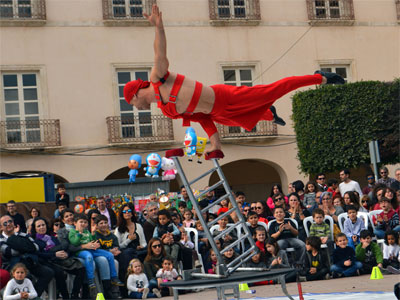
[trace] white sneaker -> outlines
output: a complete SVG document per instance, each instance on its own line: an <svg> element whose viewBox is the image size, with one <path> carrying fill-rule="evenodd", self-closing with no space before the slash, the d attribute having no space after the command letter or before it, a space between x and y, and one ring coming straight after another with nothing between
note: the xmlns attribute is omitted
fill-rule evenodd
<svg viewBox="0 0 400 300"><path fill-rule="evenodd" d="M161 298L162 296L160 290L156 288L153 288L152 291L158 298Z"/></svg>
<svg viewBox="0 0 400 300"><path fill-rule="evenodd" d="M147 299L148 294L149 292L149 288L144 288L143 292L142 293L142 299Z"/></svg>

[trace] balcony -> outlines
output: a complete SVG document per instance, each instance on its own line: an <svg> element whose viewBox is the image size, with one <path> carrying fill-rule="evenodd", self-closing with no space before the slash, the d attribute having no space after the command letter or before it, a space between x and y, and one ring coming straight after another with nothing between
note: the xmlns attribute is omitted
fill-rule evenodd
<svg viewBox="0 0 400 300"><path fill-rule="evenodd" d="M61 146L60 129L60 120L49 120L43 119L41 120L9 121L0 121L0 144L1 148L10 149L21 149L44 148L52 148Z"/></svg>
<svg viewBox="0 0 400 300"><path fill-rule="evenodd" d="M217 123L216 124L218 131L222 140L239 140L241 141L246 140L258 140L265 137L270 136L276 136L278 133L276 124L272 123L272 121L260 121L252 131L248 131L240 127L225 126Z"/></svg>
<svg viewBox="0 0 400 300"><path fill-rule="evenodd" d="M156 3L156 0L102 0L103 12L103 21L104 25L109 26L151 26L147 19L143 16L143 12L151 12L152 5Z"/></svg>
<svg viewBox="0 0 400 300"><path fill-rule="evenodd" d="M311 25L320 26L350 26L354 24L355 18L354 13L353 0L306 0L309 22Z"/></svg>
<svg viewBox="0 0 400 300"><path fill-rule="evenodd" d="M260 9L260 0L208 0L209 4L209 10L210 24L216 26L254 26L259 24L261 20Z"/></svg>
<svg viewBox="0 0 400 300"><path fill-rule="evenodd" d="M46 11L45 0L0 0L0 26L41 26L45 25L46 21Z"/></svg>
<svg viewBox="0 0 400 300"><path fill-rule="evenodd" d="M106 119L108 131L108 140L110 144L118 144L139 143L143 144L156 143L169 143L174 142L172 119L169 118L162 115L148 115L144 117L140 116L128 117L119 117L115 116L107 117Z"/></svg>

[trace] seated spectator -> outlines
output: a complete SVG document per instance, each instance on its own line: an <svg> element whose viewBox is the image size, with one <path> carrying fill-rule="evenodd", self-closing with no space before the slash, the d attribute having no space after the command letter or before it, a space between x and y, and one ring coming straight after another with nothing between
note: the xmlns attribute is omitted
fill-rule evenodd
<svg viewBox="0 0 400 300"><path fill-rule="evenodd" d="M88 222L88 229L92 235L94 235L97 229L96 223L95 220L100 214L100 211L96 209L91 209L87 212Z"/></svg>
<svg viewBox="0 0 400 300"><path fill-rule="evenodd" d="M183 218L184 218L183 222L183 226L186 227L192 227L192 229L195 225L195 221L193 220L193 216L192 212L188 209L185 209L184 211Z"/></svg>
<svg viewBox="0 0 400 300"><path fill-rule="evenodd" d="M142 226L137 222L134 212L134 207L132 203L125 203L119 208L118 219L118 225L115 230L115 235L118 241L119 247L121 252L118 260L120 264L119 269L120 278L124 278L124 275L128 267L130 261L134 258L138 258L142 261L146 255L146 248L147 244Z"/></svg>
<svg viewBox="0 0 400 300"><path fill-rule="evenodd" d="M4 300L23 299L33 299L37 297L37 293L30 279L26 277L28 274L28 270L25 265L21 263L17 263L13 268L11 272L13 278L8 282L3 295Z"/></svg>
<svg viewBox="0 0 400 300"><path fill-rule="evenodd" d="M310 234L309 232L310 237L315 236L313 237L317 237L321 240L321 244L325 244L329 247L329 251L331 254L334 248L333 243L331 239L331 232L330 227L324 220L325 217L324 212L322 209L317 208L313 211L313 215L312 213L314 223L311 224L310 229Z"/></svg>
<svg viewBox="0 0 400 300"><path fill-rule="evenodd" d="M228 249L223 253L224 263L226 266L238 257L238 254L234 251L233 247L232 247ZM231 245L231 242L225 242L223 245L223 250Z"/></svg>
<svg viewBox="0 0 400 300"><path fill-rule="evenodd" d="M349 205L347 211L348 217L344 222L343 227L344 233L349 241L347 245L354 249L359 242L360 240L360 232L365 229L364 220L358 217L357 216L357 211L356 207Z"/></svg>
<svg viewBox="0 0 400 300"><path fill-rule="evenodd" d="M266 267L271 269L282 268L289 268L290 266L289 261L287 255L285 251L280 249L279 244L274 238L269 238L266 242L266 246L265 261ZM285 278L286 282L292 282L296 280L296 270L285 275ZM277 208L276 206L275 209Z"/></svg>
<svg viewBox="0 0 400 300"><path fill-rule="evenodd" d="M61 183L57 185L57 189L56 200L55 200L58 211L56 210L54 214L55 219L56 218L60 216L61 212L61 210L59 210L59 203L64 203L67 208L69 208L70 197L69 196L66 192L66 188L64 184L62 183Z"/></svg>
<svg viewBox="0 0 400 300"><path fill-rule="evenodd" d="M7 283L10 279L10 275L8 271L4 269L2 269L2 256L0 252L0 290L1 290L5 287Z"/></svg>
<svg viewBox="0 0 400 300"><path fill-rule="evenodd" d="M336 194L334 198L333 199L333 203L334 207L339 207L343 209L344 205L344 203L342 197L341 198L340 194Z"/></svg>
<svg viewBox="0 0 400 300"><path fill-rule="evenodd" d="M304 199L304 184L301 180L297 180L292 183L294 190L294 192L298 194L301 201L305 200Z"/></svg>
<svg viewBox="0 0 400 300"><path fill-rule="evenodd" d="M197 268L201 268L202 266L202 264L200 263L198 255L195 249L195 247L194 243L190 240L186 231L183 226L179 229L181 232L181 236L180 243L182 247L192 250L192 256L195 263L195 267Z"/></svg>
<svg viewBox="0 0 400 300"><path fill-rule="evenodd" d="M210 253L205 266L206 272L209 274L216 274L216 270L218 261L217 258L218 258L213 249L210 249Z"/></svg>
<svg viewBox="0 0 400 300"><path fill-rule="evenodd" d="M269 208L264 201L256 201L256 210L255 210L259 218L259 221L268 224L269 220L272 219L273 219L271 210ZM279 196L275 195L274 195L274 201ZM281 195L283 200L284 199L283 193L282 195ZM284 200L283 201L282 199L283 203L285 203Z"/></svg>
<svg viewBox="0 0 400 300"><path fill-rule="evenodd" d="M221 232L227 229L228 219L228 217L223 217L218 221L219 227L213 233L213 237L214 237L218 236ZM231 242L233 242L237 240L237 234L235 229L226 234L221 237L224 243Z"/></svg>
<svg viewBox="0 0 400 300"><path fill-rule="evenodd" d="M182 201L180 201L178 205L178 209L181 216L183 217L184 213L184 212L187 208L188 210L186 202Z"/></svg>
<svg viewBox="0 0 400 300"><path fill-rule="evenodd" d="M272 196L272 200L273 200L274 207L278 206L282 207L286 210L287 205L288 205L288 200L286 204L286 199L287 198L293 193L290 194L285 198L286 197L282 194L284 193L277 193Z"/></svg>
<svg viewBox="0 0 400 300"><path fill-rule="evenodd" d="M160 289L161 287L158 282L156 276L158 270L162 268L162 262L166 255L162 241L158 238L153 238L148 241L147 255L144 261L144 270L147 277L149 281L149 290L153 290L155 288Z"/></svg>
<svg viewBox="0 0 400 300"><path fill-rule="evenodd" d="M371 201L368 195L366 194L364 194L361 198L359 203L359 207L360 207L358 211L361 212L369 212L371 207Z"/></svg>
<svg viewBox="0 0 400 300"><path fill-rule="evenodd" d="M377 214L376 220L373 220L376 225L374 230L374 234L380 239L384 238L385 232L391 230L396 232L400 232L399 217L397 213L393 209L390 200L383 196L380 200L380 206L383 211L378 215Z"/></svg>
<svg viewBox="0 0 400 300"><path fill-rule="evenodd" d="M306 247L307 251L304 260L304 269L299 273L303 276L305 276L307 281L322 280L328 277L329 279L329 269L330 269L328 257L324 251L321 251L321 239L315 236L311 236L306 239Z"/></svg>
<svg viewBox="0 0 400 300"><path fill-rule="evenodd" d="M270 224L269 233L270 237L274 238L279 246L280 249L284 250L287 248L292 247L296 249L296 264L302 264L302 258L305 252L305 246L304 242L297 238L298 234L298 230L296 229L296 225L289 219L285 219L285 213L283 208L276 206L274 210L274 216L276 221L271 225Z"/></svg>
<svg viewBox="0 0 400 300"><path fill-rule="evenodd" d="M372 198L373 209L371 210L378 210L380 209L380 205L379 203L381 198L384 197L385 193L386 186L383 184L376 184L374 188L372 194L373 197Z"/></svg>
<svg viewBox="0 0 400 300"><path fill-rule="evenodd" d="M162 268L161 268L157 271L156 276L159 285L160 287L162 283L167 282L178 280L181 280L182 278L178 273L174 267L173 264L173 260L172 258L167 256L167 257L163 258L162 263ZM166 287L162 287L160 292L164 295L170 295L170 289Z"/></svg>
<svg viewBox="0 0 400 300"><path fill-rule="evenodd" d="M355 250L357 260L362 263L361 274L371 274L373 267L378 266L379 268L383 268L383 255L381 250L377 243L373 242L371 234L368 230L362 230L360 234L360 244L358 244Z"/></svg>
<svg viewBox="0 0 400 300"><path fill-rule="evenodd" d="M16 228L18 232L27 232L26 223L25 225L25 220L22 214L18 213L17 210L16 202L13 200L9 200L6 207L7 209L7 211L6 215L10 216L12 218Z"/></svg>
<svg viewBox="0 0 400 300"><path fill-rule="evenodd" d="M104 215L101 215L97 216L95 220L94 220L97 226L97 229L95 233L95 238L100 244L100 248L111 252L115 258L118 258L119 254L121 254L121 252L119 248L119 244L118 239L109 229L108 218Z"/></svg>
<svg viewBox="0 0 400 300"><path fill-rule="evenodd" d="M57 202L59 203L55 206L57 207L53 214L53 218L58 218L61 214L61 212L67 208L68 208L66 204L67 203L60 201L62 202Z"/></svg>
<svg viewBox="0 0 400 300"><path fill-rule="evenodd" d="M265 253L266 251L265 245L267 237L267 234L264 227L262 226L257 226L255 230L255 241L256 245L260 251L260 252Z"/></svg>
<svg viewBox="0 0 400 300"><path fill-rule="evenodd" d="M25 224L27 229L27 233L30 234L31 232L31 226L34 218L39 217L40 215L40 210L38 208L34 207L33 206L30 210L29 214L31 217L31 218L27 220Z"/></svg>
<svg viewBox="0 0 400 300"><path fill-rule="evenodd" d="M383 267L388 269L389 271L392 267L395 271L400 269L400 254L399 237L398 233L397 233L393 231L387 231L385 234L385 241L383 247Z"/></svg>
<svg viewBox="0 0 400 300"><path fill-rule="evenodd" d="M49 233L52 237L53 236L57 237L57 234L60 229L64 227L64 223L62 222L61 217L57 218L53 218L50 222L49 226L50 230Z"/></svg>
<svg viewBox="0 0 400 300"><path fill-rule="evenodd" d="M317 190L316 183L312 181L308 181L310 182L307 182L304 193L304 198L302 203L306 209L308 209L310 212L316 205L316 192ZM289 205L290 203L290 198L289 200Z"/></svg>
<svg viewBox="0 0 400 300"><path fill-rule="evenodd" d="M200 221L196 221L195 227L198 233L198 249L200 253L204 259L207 255L207 252L209 248L209 243L208 238L207 238L202 225Z"/></svg>
<svg viewBox="0 0 400 300"><path fill-rule="evenodd" d="M5 215L0 218L0 222L2 234L0 237L0 249L2 256L2 262L5 269L10 270L18 263L24 263L31 274L33 274L37 279L34 285L34 287L39 297L42 295L43 291L47 288L49 283L54 277L54 271L50 268L39 263L38 251L39 247L30 236L23 232L17 232L13 219L9 215Z"/></svg>
<svg viewBox="0 0 400 300"><path fill-rule="evenodd" d="M183 226L182 219L179 213L171 213L171 218L172 222L176 225L175 226L179 228Z"/></svg>
<svg viewBox="0 0 400 300"><path fill-rule="evenodd" d="M282 188L280 184L274 184L271 189L270 195L267 200L267 204L271 211L272 210L273 210L275 206L273 199L273 196L277 194L283 194ZM288 204L288 198L285 196L283 196L285 199L286 204Z"/></svg>
<svg viewBox="0 0 400 300"><path fill-rule="evenodd" d="M345 211L342 209L344 208L340 207L334 206L332 200L332 194L329 192L323 192L320 198L320 200L321 204L319 208L321 208L324 212L324 214L332 217L335 223L339 222L338 221L338 216Z"/></svg>
<svg viewBox="0 0 400 300"><path fill-rule="evenodd" d="M63 299L70 299L70 296L67 287L64 275L64 271L75 276L73 284L71 299L78 299L80 291L81 290L84 276L84 270L83 266L79 260L71 256L72 254L67 252L68 247L63 248L63 247L57 238L49 235L49 227L46 220L40 217L33 219L31 235L35 240L35 242L39 247L38 257L42 259L41 263L54 271L57 289L60 292Z"/></svg>
<svg viewBox="0 0 400 300"><path fill-rule="evenodd" d="M224 213L228 211L229 209L229 200L230 199L226 198L224 199L220 202L220 204L221 208L218 210L217 215L221 215L219 214Z"/></svg>
<svg viewBox="0 0 400 300"><path fill-rule="evenodd" d="M347 211L350 206L354 206L358 212L359 206L359 198L355 192L349 191L347 192L345 192L343 196L344 204L344 211L347 212Z"/></svg>
<svg viewBox="0 0 400 300"><path fill-rule="evenodd" d="M374 174L370 172L366 174L367 184L362 190L362 192L364 195L368 195L373 190L375 183L375 178Z"/></svg>
<svg viewBox="0 0 400 300"><path fill-rule="evenodd" d="M148 279L144 271L144 267L140 260L134 258L129 264L127 275L128 275L127 282L127 287L129 295L129 298L134 299L160 298L161 298L161 293L157 288L153 288L150 292Z"/></svg>
<svg viewBox="0 0 400 300"><path fill-rule="evenodd" d="M98 210L100 213L101 214L107 217L108 221L109 229L112 230L116 227L117 223L117 219L116 215L112 209L107 207L106 204L106 202L104 198L98 198L96 201L96 206Z"/></svg>
<svg viewBox="0 0 400 300"><path fill-rule="evenodd" d="M328 187L326 191L331 193L332 195L332 199L336 199L335 198L336 195L340 195L339 184L338 180L334 178L332 178L328 180L327 185Z"/></svg>
<svg viewBox="0 0 400 300"><path fill-rule="evenodd" d="M293 193L289 195L289 207L286 213L286 218L290 218L296 220L298 224L298 228L297 229L299 233L297 237L303 241L305 241L306 237L306 233L304 228L303 221L306 217L310 216L310 214L309 210L303 208L298 195L295 193ZM306 194L305 197L306 199Z"/></svg>
<svg viewBox="0 0 400 300"><path fill-rule="evenodd" d="M346 236L344 233L340 233L336 236L335 241L337 246L333 253L333 264L331 267L331 271L334 278L338 278L343 276L347 277L356 275L358 271L362 268L362 263L356 260L355 253L354 249L348 246L347 247L348 241Z"/></svg>

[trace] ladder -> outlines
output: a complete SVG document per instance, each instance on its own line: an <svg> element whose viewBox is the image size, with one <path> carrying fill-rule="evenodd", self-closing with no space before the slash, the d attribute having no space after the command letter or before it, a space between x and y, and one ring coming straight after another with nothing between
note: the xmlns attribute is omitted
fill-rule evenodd
<svg viewBox="0 0 400 300"><path fill-rule="evenodd" d="M179 158L185 155L183 149L173 149L166 151L166 157L173 159L179 175L195 210L199 220L202 225L207 238L218 259L216 274L191 274L197 277L210 277L212 276L227 277L248 260L258 251L249 229L246 224L246 221L240 211L232 192L220 166L218 160L224 157L223 151L217 150L206 155L205 159L212 161L214 167L198 177L190 181L187 178L180 163ZM191 187L195 183L216 171L219 176L219 181L206 190L195 196ZM203 216L203 214L226 198L228 198L232 208L225 212L220 214L217 218L207 223ZM238 217L239 221L220 232L216 236L212 236L210 228L223 218L229 216L234 211ZM225 194L203 209L199 205L199 200L207 193L221 187L224 189ZM237 246L243 246L246 239L251 246L246 251L244 248L241 254L228 264L224 264L224 258L223 253ZM233 230L238 230L238 239L219 251L214 241L220 239Z"/></svg>

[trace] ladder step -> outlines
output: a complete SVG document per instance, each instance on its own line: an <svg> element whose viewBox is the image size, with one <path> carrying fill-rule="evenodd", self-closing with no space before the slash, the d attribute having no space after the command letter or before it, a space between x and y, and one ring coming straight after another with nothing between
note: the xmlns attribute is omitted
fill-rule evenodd
<svg viewBox="0 0 400 300"><path fill-rule="evenodd" d="M217 240L221 238L225 235L237 228L238 226L237 227L235 223L235 226L230 226L228 227L219 234L217 236L213 237L216 241Z"/></svg>
<svg viewBox="0 0 400 300"><path fill-rule="evenodd" d="M190 186L194 183L198 181L211 173L212 173L218 169L215 167L214 167L198 177L190 182L189 183Z"/></svg>
<svg viewBox="0 0 400 300"><path fill-rule="evenodd" d="M227 216L236 210L234 206L233 208L232 208L226 212L221 214L215 219L208 223L207 226L210 228L218 222L218 221Z"/></svg>
<svg viewBox="0 0 400 300"><path fill-rule="evenodd" d="M228 250L234 247L239 244L242 240L241 238L239 239L238 239L234 242L230 244L225 248L220 251L221 255L222 254Z"/></svg>
<svg viewBox="0 0 400 300"><path fill-rule="evenodd" d="M229 194L225 194L225 195L221 197L217 200L213 202L203 209L202 208L201 212L204 213L208 211L213 207L221 202L226 198L229 197Z"/></svg>
<svg viewBox="0 0 400 300"><path fill-rule="evenodd" d="M242 265L242 263L250 259L254 255L249 255L256 247L257 246L252 246L246 251L240 255L230 263L226 267L230 269L230 272L232 272ZM231 267L231 266L240 261L243 257L246 257L241 264L238 265L234 267Z"/></svg>
<svg viewBox="0 0 400 300"><path fill-rule="evenodd" d="M206 190L202 192L196 197L198 201L198 199L199 199L209 192L214 190L219 186L224 183L224 180L221 180L219 181L215 184L210 187Z"/></svg>

